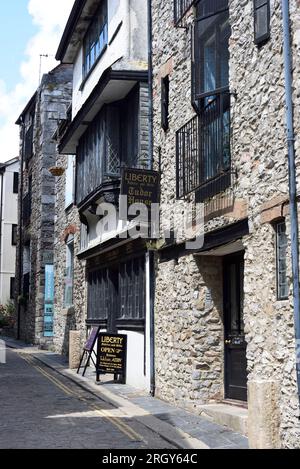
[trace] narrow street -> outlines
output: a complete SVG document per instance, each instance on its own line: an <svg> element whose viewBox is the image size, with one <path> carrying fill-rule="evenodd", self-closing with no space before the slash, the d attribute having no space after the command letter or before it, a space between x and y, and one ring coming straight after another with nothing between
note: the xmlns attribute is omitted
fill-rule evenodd
<svg viewBox="0 0 300 469"><path fill-rule="evenodd" d="M0 392L1 400L0 437L0 448L13 449L83 449L87 448L94 449L146 449L173 448L170 444L135 420L122 418L115 416L116 409L85 391L75 384L42 365L28 354L7 350L7 365L0 365Z"/></svg>

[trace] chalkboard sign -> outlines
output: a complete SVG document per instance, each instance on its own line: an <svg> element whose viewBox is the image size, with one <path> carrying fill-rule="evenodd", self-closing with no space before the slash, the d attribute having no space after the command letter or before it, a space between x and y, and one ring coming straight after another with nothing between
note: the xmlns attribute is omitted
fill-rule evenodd
<svg viewBox="0 0 300 469"><path fill-rule="evenodd" d="M84 368L83 375L84 376L88 367L90 363L91 360L96 368L96 363L93 358L93 354L96 356L94 349L96 342L100 332L100 327L93 327L90 334L88 339L83 349L83 354L82 354L79 366L77 370L77 374L79 373L81 368ZM82 364L85 363L84 365Z"/></svg>
<svg viewBox="0 0 300 469"><path fill-rule="evenodd" d="M97 355L97 364L96 369L97 377L97 381L99 381L100 374L112 374L122 376L123 380L122 380L124 384L126 380L126 370L127 348L127 335L112 335L103 333L99 335Z"/></svg>

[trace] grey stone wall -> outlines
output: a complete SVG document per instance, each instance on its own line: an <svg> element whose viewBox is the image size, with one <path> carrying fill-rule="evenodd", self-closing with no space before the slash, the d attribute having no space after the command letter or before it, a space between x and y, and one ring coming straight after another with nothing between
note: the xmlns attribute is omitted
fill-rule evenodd
<svg viewBox="0 0 300 469"><path fill-rule="evenodd" d="M55 273L55 294L54 317L54 350L58 353L68 355L69 351L69 331L76 330L81 332L82 341L84 341L86 328L85 324L86 314L85 306L86 302L85 262L77 259L76 255L80 250L80 223L78 211L75 205L65 208L65 199L66 173L57 179L56 184L55 223L54 257ZM65 287L66 251L66 241L69 234L74 234L74 250L75 254L74 263L74 282L73 295L74 303L72 307L66 308L64 299ZM68 158L66 155L57 155L56 165L67 170Z"/></svg>
<svg viewBox="0 0 300 469"><path fill-rule="evenodd" d="M158 396L166 400L171 401L182 407L193 410L198 404L202 404L214 399L220 400L223 396L222 378L223 374L222 351L223 344L222 307L222 264L219 258L207 258L203 260L196 260L193 256L189 256L159 264L156 280L156 312L155 316L156 338L156 366L157 376L156 380Z"/></svg>
<svg viewBox="0 0 300 469"><path fill-rule="evenodd" d="M230 20L232 31L230 42L230 76L232 135L232 165L237 177L226 195L219 195L205 202L206 232L247 217L251 234L243 239L245 250L245 271L244 304L249 382L274 379L280 390L280 397L274 404L279 410L279 424L280 444L284 447L300 447L299 407L296 388L294 327L292 304L292 289L288 301L276 301L276 267L275 234L272 222L280 216L286 216L288 235L290 231L288 208L288 177L282 45L281 1L271 0L271 39L261 48L256 47L253 40L253 1L230 0ZM156 294L156 362L158 395L179 405L197 409L198 404L223 398L223 312L221 259L186 256L173 263L157 263ZM173 2L153 0L154 134L155 167L159 169L159 151L161 156L162 186L162 220L176 202L176 161L175 134L195 113L191 105L191 57L190 24L193 18L193 8L186 16L187 29L176 29L173 24ZM299 6L297 0L291 0L294 65L296 152L299 153L299 112L299 97L296 91L299 87ZM169 132L165 132L160 128L161 110L161 77L169 74L170 84ZM212 288L212 308L206 313L205 300L209 288ZM291 281L290 250L288 251L289 273ZM204 369L199 368L199 363L204 364Z"/></svg>
<svg viewBox="0 0 300 469"><path fill-rule="evenodd" d="M29 161L27 169L23 168L24 180L24 196L27 192L29 176L32 178L31 224L23 229L23 243L30 242L31 252L30 295L26 306L22 308L21 322L22 330L22 337L27 341L41 345L45 345L52 340L44 338L44 300L45 278L45 267L44 254L53 255L55 202L55 178L49 173L49 168L55 165L56 157L56 143L53 137L59 121L66 117L66 113L70 104L72 87L72 67L61 65L42 77L41 84L37 92L33 140L33 155Z"/></svg>

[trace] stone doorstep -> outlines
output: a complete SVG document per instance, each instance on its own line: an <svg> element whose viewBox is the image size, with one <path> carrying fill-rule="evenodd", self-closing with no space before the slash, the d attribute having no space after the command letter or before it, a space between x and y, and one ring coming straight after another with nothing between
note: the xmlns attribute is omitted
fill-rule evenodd
<svg viewBox="0 0 300 469"><path fill-rule="evenodd" d="M215 423L229 428L235 432L239 433L247 437L248 431L248 409L242 406L227 404L221 403L223 404L213 404L201 405L198 407L200 415L214 422Z"/></svg>

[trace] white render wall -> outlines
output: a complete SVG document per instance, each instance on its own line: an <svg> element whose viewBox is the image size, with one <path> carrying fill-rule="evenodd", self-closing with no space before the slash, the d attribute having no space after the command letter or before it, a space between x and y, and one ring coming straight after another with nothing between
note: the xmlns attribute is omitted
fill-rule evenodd
<svg viewBox="0 0 300 469"><path fill-rule="evenodd" d="M17 162L7 166L3 175L3 199L1 227L1 241L0 274L0 304L6 304L10 299L10 278L15 277L16 246L12 246L12 225L18 225L18 216L17 201L18 195L13 193L13 184L14 172L19 173L19 163ZM0 177L0 194L2 193L1 188L2 180Z"/></svg>
<svg viewBox="0 0 300 469"><path fill-rule="evenodd" d="M108 47L83 86L83 46L79 50L74 64L73 87L73 118L74 118L91 93L105 71L117 61L122 60L120 67L121 70L147 70L148 53L147 38L147 2L144 0L110 0L108 4ZM115 34L117 29L122 22L120 29L110 45L109 44Z"/></svg>

